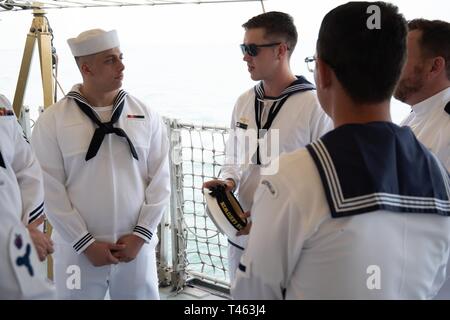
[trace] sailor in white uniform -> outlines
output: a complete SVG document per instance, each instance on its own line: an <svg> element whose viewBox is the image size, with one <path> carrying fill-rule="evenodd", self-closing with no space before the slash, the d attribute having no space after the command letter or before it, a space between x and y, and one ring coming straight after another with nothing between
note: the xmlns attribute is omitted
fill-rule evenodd
<svg viewBox="0 0 450 320"><path fill-rule="evenodd" d="M55 257L54 267L58 298L67 299L103 299L108 289L111 299L159 299L155 249L158 239L156 233L158 225L169 200L169 177L168 154L169 146L165 128L160 117L143 103L121 89L124 67L117 34L115 30L107 32L95 28L82 33L68 42L83 76L83 84L75 85L64 98L47 109L40 117L33 132L32 143L43 168L46 193L46 207L49 219L54 227Z"/></svg>
<svg viewBox="0 0 450 320"><path fill-rule="evenodd" d="M261 169L282 153L293 151L317 139L333 127L331 121L318 104L314 86L301 76L294 76L288 63L297 41L297 32L291 16L280 12L268 12L252 18L242 26L245 28L244 44L241 46L252 80L261 80L255 87L248 90L239 97L235 105L231 121L231 133L227 143L226 158L220 175L230 190L234 189L244 211L249 211L252 205L255 191L260 179ZM240 235L235 242L229 239L228 254L230 280L233 280L239 261L247 242L247 235ZM277 172L277 167L265 167L267 172ZM210 187L218 181L206 182L204 187Z"/></svg>
<svg viewBox="0 0 450 320"><path fill-rule="evenodd" d="M26 140L8 101L4 96L0 95L0 201L1 205L0 214L1 221L0 228L0 299L49 299L54 297L54 289L46 277L45 269L39 261L36 250L30 235L34 230L34 226L27 232L26 226L33 225L43 214L43 199L44 199L41 170L29 144ZM47 248L45 248L45 257L47 254ZM44 238L47 236L41 233Z"/></svg>
<svg viewBox="0 0 450 320"><path fill-rule="evenodd" d="M409 22L408 45L408 58L394 96L412 107L411 113L400 124L410 126L420 141L436 154L446 167L450 171L450 59L450 23L442 21L431 21L423 19L416 19Z"/></svg>
<svg viewBox="0 0 450 320"><path fill-rule="evenodd" d="M21 219L25 225L29 225L42 217L44 213L44 192L42 180L42 173L38 162L27 139L14 114L8 99L0 94L0 108L2 108L3 117L2 125L7 125L7 130L15 129L16 131L14 136L15 140L9 140L2 137L1 141L3 152L3 158L7 156L14 160L10 169L14 171L17 177L18 183L20 187L22 196L22 209Z"/></svg>
<svg viewBox="0 0 450 320"><path fill-rule="evenodd" d="M44 261L48 254L53 253L53 243L47 234L43 233L43 223L45 218L44 209L44 195L42 171L34 153L28 140L25 136L22 129L17 121L12 124L17 131L16 134L17 141L9 141L5 138L2 142L4 155L14 159L11 169L16 176L20 191L22 206L21 220L26 227L37 251L39 260ZM9 116L3 119L11 119L15 118L11 104L5 96L0 95L0 106L4 115ZM13 114L13 117L8 117Z"/></svg>
<svg viewBox="0 0 450 320"><path fill-rule="evenodd" d="M394 96L412 107L411 113L402 121L401 125L409 126L421 142L432 151L450 172L450 46L450 23L437 20L415 19L408 23L409 30L408 37L408 58ZM450 281L448 281L442 289L437 298L443 298L450 299Z"/></svg>
<svg viewBox="0 0 450 320"><path fill-rule="evenodd" d="M351 2L333 9L324 17L318 37L315 76L321 105L333 119L335 129L303 149L280 157L278 175L263 176L256 193L252 211L254 218L248 244L231 289L232 296L237 299L431 299L444 282L449 261L450 233L450 178L443 165L415 137L408 127L401 128L390 122L389 102L403 65L406 52L406 21L393 5L376 2L380 10L382 29L367 28L367 10L371 3L363 2ZM378 65L383 60L383 69ZM379 43L390 45L380 47Z"/></svg>

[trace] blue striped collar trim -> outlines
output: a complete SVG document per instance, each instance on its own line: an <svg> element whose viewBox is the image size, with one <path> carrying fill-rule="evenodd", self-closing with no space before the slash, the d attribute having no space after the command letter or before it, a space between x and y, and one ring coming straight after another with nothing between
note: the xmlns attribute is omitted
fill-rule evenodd
<svg viewBox="0 0 450 320"><path fill-rule="evenodd" d="M95 110L90 104L85 97L80 94L80 92L76 91L71 91L65 96L71 98L72 98L79 101ZM112 112L113 114L119 105L120 105L127 95L127 92L121 89L116 96L113 103L113 108ZM98 116L95 111L95 116L96 115L98 119Z"/></svg>
<svg viewBox="0 0 450 320"><path fill-rule="evenodd" d="M330 152L331 142L335 145L339 139L327 139L334 135L333 131L307 147L318 169L332 215L335 218L371 212L377 210L385 210L394 212L427 213L450 216L450 179L446 170L433 154L425 150L412 150L419 153L426 152L420 161L407 163L388 161L392 159L405 159L409 156L401 151L410 151L415 148L415 141L409 141L403 138L403 143L413 145L409 148L394 151L392 155L386 154L387 163L382 163L383 167L375 168L364 163L359 166L352 157L356 154L366 158L371 155L369 149L374 150L374 141L366 141L367 151L361 145L347 146L352 143L348 135L344 135L340 145L347 144L343 152L335 152L337 148ZM410 181L411 177L405 178L405 181L396 180L400 177L395 176L398 166L407 166L411 166L410 176L414 175L415 182L413 187ZM384 150L379 148L377 152L387 153L392 150L392 145L381 140L379 146L388 146ZM365 190L356 195L355 190ZM390 191L400 189L395 193ZM338 169L336 163L341 164ZM387 176L388 171L391 175Z"/></svg>
<svg viewBox="0 0 450 320"><path fill-rule="evenodd" d="M291 94L299 92L311 90L315 90L315 86L308 81L302 76L296 76L298 79L293 82L286 88L282 92L279 97L273 97L265 96L265 92L264 88L263 81L259 82L254 88L255 93L258 99L261 100L269 99L270 100L280 100Z"/></svg>

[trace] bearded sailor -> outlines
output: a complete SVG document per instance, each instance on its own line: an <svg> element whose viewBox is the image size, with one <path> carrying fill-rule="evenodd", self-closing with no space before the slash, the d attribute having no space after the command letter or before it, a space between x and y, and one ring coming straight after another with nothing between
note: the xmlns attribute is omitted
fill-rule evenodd
<svg viewBox="0 0 450 320"><path fill-rule="evenodd" d="M402 121L402 125L410 126L418 139L434 153L450 172L450 22L437 20L415 19L408 23L409 30L408 35L408 58L395 92L395 97L411 106L411 113ZM436 298L441 299L450 299L450 281L447 281Z"/></svg>
<svg viewBox="0 0 450 320"><path fill-rule="evenodd" d="M450 48L450 23L438 20L414 19L408 23L409 28L408 37L408 58L395 92L394 97L411 106L411 113L402 121L401 125L407 125L412 129L421 142L434 152L450 171Z"/></svg>
<svg viewBox="0 0 450 320"><path fill-rule="evenodd" d="M78 37L67 40L83 78L83 83L75 85L64 98L47 109L40 117L33 132L32 141L44 172L48 216L54 228L55 254L55 277L58 299L103 299L108 289L111 299L159 299L155 249L158 240L156 231L169 197L168 141L165 128L159 115L150 109L145 104L121 89L124 67L117 32L94 29L83 32ZM74 265L80 268L80 286L66 286L68 268Z"/></svg>
<svg viewBox="0 0 450 320"><path fill-rule="evenodd" d="M444 283L449 263L450 229L450 178L442 163L419 142L410 128L397 126L390 121L390 100L405 61L407 28L405 19L391 3L375 2L381 18L381 29L367 28L368 10L374 4L369 2L349 2L330 11L322 21L317 42L315 77L320 104L333 120L335 129L304 148L280 157L277 175L264 176L256 192L253 210L255 216L248 244L231 290L232 296L238 299L432 299Z"/></svg>
<svg viewBox="0 0 450 320"><path fill-rule="evenodd" d="M244 60L247 64L252 80L260 81L255 87L248 90L239 97L235 105L231 121L231 133L227 143L226 158L220 175L223 180L213 180L205 183L203 187L210 188L219 183L225 184L229 190L235 191L243 210L248 212L253 204L254 193L258 185L262 170L273 175L277 170L276 164L268 165L270 161L277 158L281 153L293 151L317 139L332 128L331 121L319 106L314 90L314 86L303 77L293 75L290 66L290 59L297 42L297 31L291 16L281 12L268 12L252 18L243 25L245 29L244 42L241 46ZM241 256L246 246L250 222L247 228L239 233L238 237L228 238L228 260L230 280L233 280Z"/></svg>

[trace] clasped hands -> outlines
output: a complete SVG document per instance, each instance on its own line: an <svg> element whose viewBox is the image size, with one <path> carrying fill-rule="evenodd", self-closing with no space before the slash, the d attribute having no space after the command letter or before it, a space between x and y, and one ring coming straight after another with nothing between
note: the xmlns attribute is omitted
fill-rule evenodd
<svg viewBox="0 0 450 320"><path fill-rule="evenodd" d="M118 239L116 243L111 243L97 240L90 245L84 252L84 253L92 264L96 267L113 264L117 264L120 262L129 262L135 259L144 243L143 239L133 234L127 234Z"/></svg>

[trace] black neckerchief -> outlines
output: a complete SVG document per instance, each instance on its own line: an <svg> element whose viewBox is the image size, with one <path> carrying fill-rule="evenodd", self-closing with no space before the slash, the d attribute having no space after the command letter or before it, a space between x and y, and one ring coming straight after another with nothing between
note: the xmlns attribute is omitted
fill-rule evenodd
<svg viewBox="0 0 450 320"><path fill-rule="evenodd" d="M264 86L262 81L254 87L255 95L255 100L254 104L255 112L255 119L257 127L257 138L260 138L260 129L266 130L270 129L271 125L284 104L286 102L290 95L300 92L307 91L316 89L315 87L302 76L297 76L297 80L293 82L285 89L283 91L279 97L273 97L265 96ZM275 100L269 111L269 114L266 123L262 126L262 121L263 101L266 99ZM259 147L259 142L258 144L256 154L256 163L261 166Z"/></svg>
<svg viewBox="0 0 450 320"><path fill-rule="evenodd" d="M139 161L137 153L131 141L123 129L114 127L114 123L118 121L123 110L125 99L127 94L124 90L120 90L114 101L113 108L113 113L110 122L102 123L85 98L79 93L75 91L68 92L67 97L73 98L80 109L93 122L98 126L95 131L88 149L85 159L87 161L96 156L106 134L115 134L126 139L129 145L132 156Z"/></svg>
<svg viewBox="0 0 450 320"><path fill-rule="evenodd" d="M6 169L6 167L2 154L0 150L0 167L2 167Z"/></svg>
<svg viewBox="0 0 450 320"><path fill-rule="evenodd" d="M450 115L450 101L445 105L444 109L446 113Z"/></svg>
<svg viewBox="0 0 450 320"><path fill-rule="evenodd" d="M366 124L351 124L342 126L328 133L307 147L318 169L332 216L336 218L366 213L377 210L385 210L393 212L414 213L426 213L450 216L450 178L446 170L433 154L426 149L416 138L409 127L400 127L392 123L384 122L373 122Z"/></svg>

